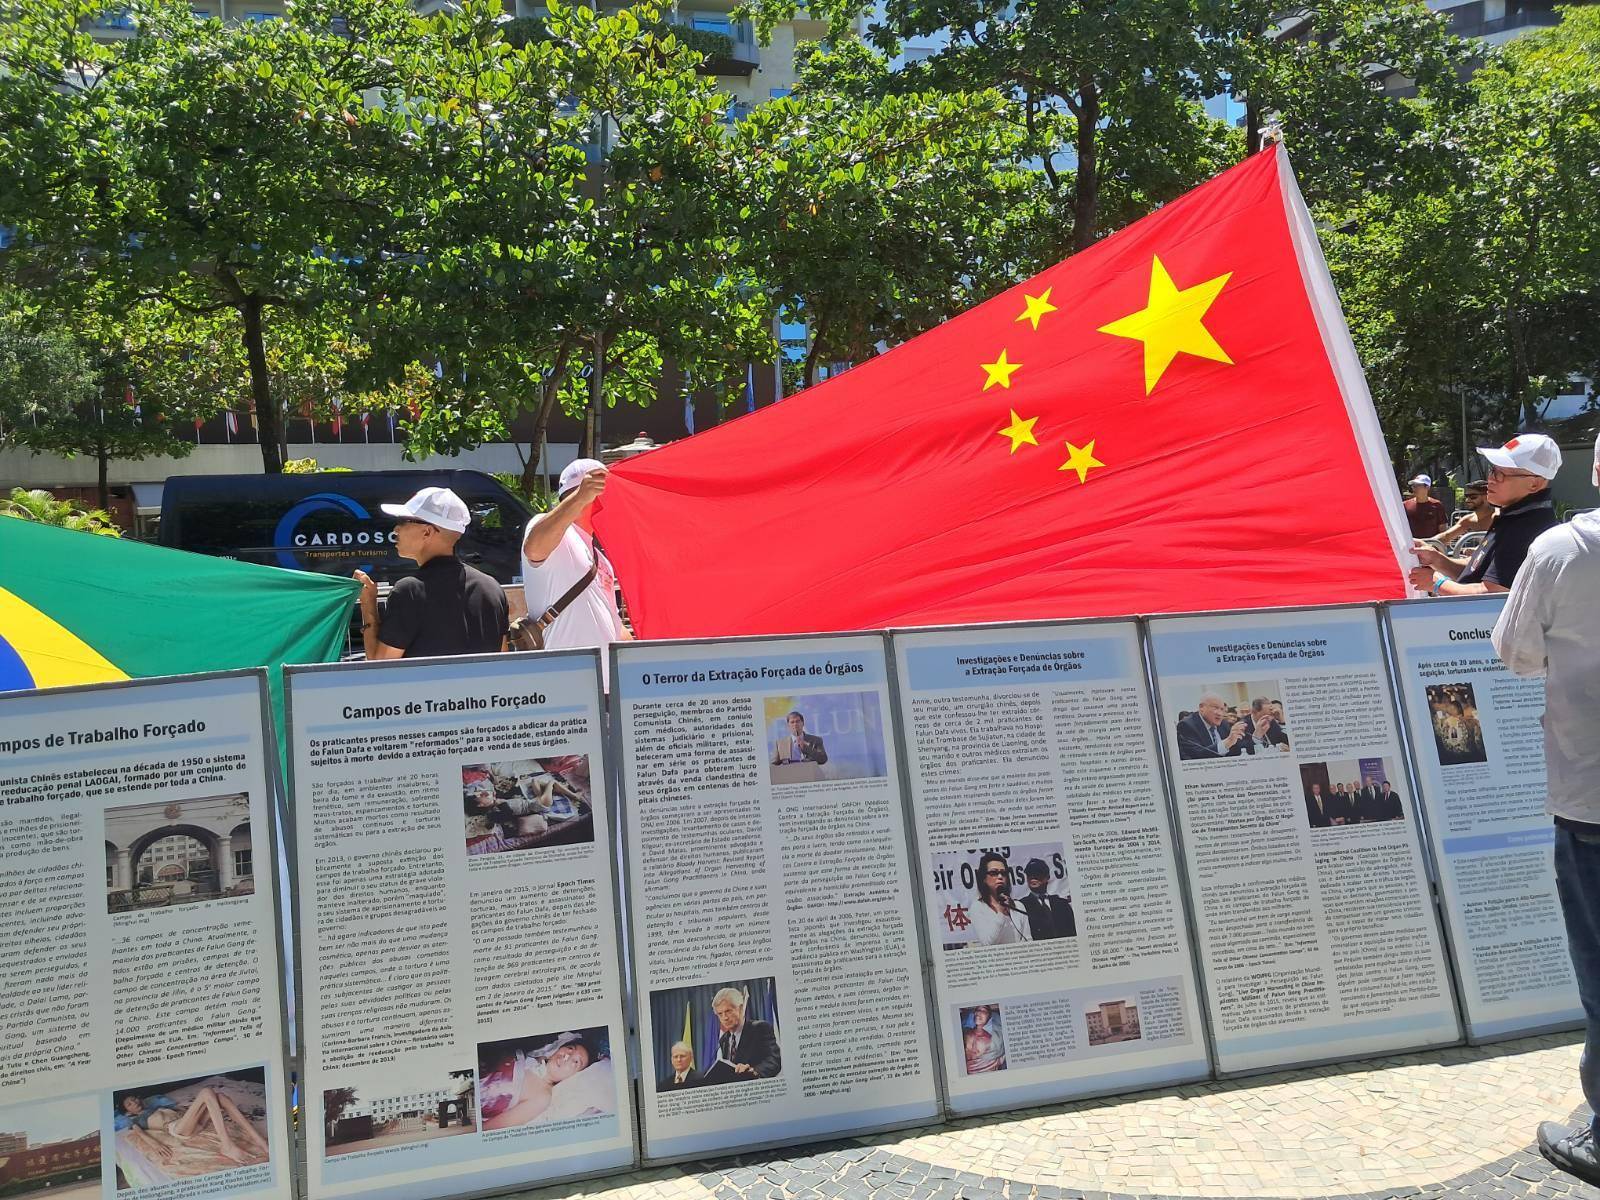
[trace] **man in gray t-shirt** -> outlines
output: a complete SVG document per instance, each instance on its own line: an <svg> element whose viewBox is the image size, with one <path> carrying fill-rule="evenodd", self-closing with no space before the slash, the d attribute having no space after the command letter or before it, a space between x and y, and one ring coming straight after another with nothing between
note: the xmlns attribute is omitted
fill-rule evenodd
<svg viewBox="0 0 1600 1200"><path fill-rule="evenodd" d="M1546 676L1545 738L1548 781L1547 809L1556 824L1555 861L1558 888L1579 995L1587 1018L1586 1042L1579 1069L1581 1086L1592 1109L1600 1113L1600 512L1589 512L1545 531L1533 540L1493 634L1495 648L1510 670L1520 676ZM1540 1149L1549 1160L1581 1179L1600 1186L1600 1157L1596 1151L1597 1116L1585 1127L1573 1132L1554 1122L1542 1122L1537 1133ZM1600 488L1600 443L1597 439L1592 482Z"/></svg>

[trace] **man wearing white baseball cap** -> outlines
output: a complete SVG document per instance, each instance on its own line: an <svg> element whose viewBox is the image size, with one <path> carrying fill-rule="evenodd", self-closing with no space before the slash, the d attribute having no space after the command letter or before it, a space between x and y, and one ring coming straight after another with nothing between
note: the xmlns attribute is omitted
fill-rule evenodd
<svg viewBox="0 0 1600 1200"><path fill-rule="evenodd" d="M1489 502L1499 510L1488 536L1469 560L1455 559L1415 542L1412 548L1421 564L1410 571L1412 585L1433 595L1469 595L1509 591L1534 539L1558 523L1548 485L1561 466L1561 451L1553 439L1541 434L1521 434L1499 447L1479 448L1479 452L1491 465L1487 481Z"/></svg>
<svg viewBox="0 0 1600 1200"><path fill-rule="evenodd" d="M1544 729L1547 770L1547 810L1556 825L1554 855L1558 894L1566 925L1570 954L1587 1023L1585 1047L1579 1063L1580 1084L1593 1112L1600 1112L1600 785L1600 557L1600 511L1589 511L1542 533L1532 544L1493 632L1494 647L1510 670L1520 676L1546 675ZM1575 1131L1554 1122L1543 1122L1538 1129L1538 1145L1547 1159L1578 1177L1600 1186L1600 1162L1595 1143L1597 1117ZM1600 488L1600 442L1597 438L1591 482Z"/></svg>
<svg viewBox="0 0 1600 1200"><path fill-rule="evenodd" d="M1430 494L1432 480L1428 474L1420 474L1409 481L1410 495L1403 504L1413 538L1423 539L1437 536L1448 524L1448 513L1444 505Z"/></svg>
<svg viewBox="0 0 1600 1200"><path fill-rule="evenodd" d="M547 513L534 515L524 533L522 569L528 615L543 622L545 648L600 648L603 678L608 688L609 646L613 642L632 638L620 617L616 602L616 578L610 564L595 544L590 519L593 504L604 492L608 469L594 458L580 458L566 466L559 477L557 502Z"/></svg>
<svg viewBox="0 0 1600 1200"><path fill-rule="evenodd" d="M472 519L467 505L451 489L428 486L402 504L382 503L381 510L395 519L395 553L418 562L418 572L395 583L380 622L375 583L362 570L353 573L362 586L360 600L364 646L368 660L490 653L504 649L508 612L503 590L493 578L457 559L454 547Z"/></svg>

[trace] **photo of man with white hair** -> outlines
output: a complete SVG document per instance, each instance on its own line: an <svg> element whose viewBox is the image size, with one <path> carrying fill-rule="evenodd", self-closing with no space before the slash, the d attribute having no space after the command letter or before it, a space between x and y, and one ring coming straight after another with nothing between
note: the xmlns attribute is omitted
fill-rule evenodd
<svg viewBox="0 0 1600 1200"><path fill-rule="evenodd" d="M769 1022L746 1018L747 997L735 987L722 987L713 997L711 1006L718 1022L717 1065L725 1064L731 1071L714 1068L708 1075L708 1081L718 1081L719 1074L727 1082L776 1077L781 1071L780 1049L775 1030Z"/></svg>
<svg viewBox="0 0 1600 1200"><path fill-rule="evenodd" d="M1176 729L1180 760L1196 760L1235 757L1246 752L1251 723L1243 719L1229 719L1227 700L1213 692L1208 692L1199 698L1195 711L1179 718Z"/></svg>

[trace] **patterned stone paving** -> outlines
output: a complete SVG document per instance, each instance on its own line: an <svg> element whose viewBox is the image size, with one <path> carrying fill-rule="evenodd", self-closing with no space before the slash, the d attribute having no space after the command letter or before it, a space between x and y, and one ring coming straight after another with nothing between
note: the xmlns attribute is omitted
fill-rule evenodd
<svg viewBox="0 0 1600 1200"><path fill-rule="evenodd" d="M526 1192L527 1200L785 1200L803 1197L849 1200L1179 1200L1350 1198L1354 1200L1542 1200L1600 1200L1600 1191L1556 1171L1533 1148L1533 1131L1540 1120L1584 1114L1575 1076L1581 1037L1564 1034L1323 1067L967 1119L915 1131L798 1148L793 1156L753 1155L650 1170L588 1183Z"/></svg>

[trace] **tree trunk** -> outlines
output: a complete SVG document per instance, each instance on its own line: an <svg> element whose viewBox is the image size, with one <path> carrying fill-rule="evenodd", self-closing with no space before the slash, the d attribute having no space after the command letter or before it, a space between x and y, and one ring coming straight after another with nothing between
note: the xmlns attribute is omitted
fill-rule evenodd
<svg viewBox="0 0 1600 1200"><path fill-rule="evenodd" d="M1246 156L1252 156L1260 151L1263 146L1260 112L1253 100L1247 99L1245 112L1246 132Z"/></svg>
<svg viewBox="0 0 1600 1200"><path fill-rule="evenodd" d="M97 468L97 508L109 511L108 469L110 454L105 438L103 436L97 440L96 448Z"/></svg>
<svg viewBox="0 0 1600 1200"><path fill-rule="evenodd" d="M1098 182L1097 169L1097 128L1099 116L1099 98L1095 84L1086 81L1080 85L1076 118L1075 146L1077 159L1075 171L1073 208L1074 214L1073 247L1075 252L1085 250L1095 242L1096 235Z"/></svg>
<svg viewBox="0 0 1600 1200"><path fill-rule="evenodd" d="M243 341L248 363L252 400L254 404L264 472L270 474L282 473L285 456L282 439L284 431L283 419L271 395L270 380L264 345L262 313L263 305L259 297L249 296L242 302L240 310L243 321Z"/></svg>
<svg viewBox="0 0 1600 1200"><path fill-rule="evenodd" d="M602 331L595 334L593 370L591 377L591 402L592 416L589 425L589 457L599 458L603 449L604 399L604 378L607 341L606 334Z"/></svg>
<svg viewBox="0 0 1600 1200"><path fill-rule="evenodd" d="M1511 428L1507 436L1536 426L1540 418L1537 390L1533 384L1526 344L1525 330L1521 312L1512 303L1503 309L1508 334L1509 364L1506 413L1511 417Z"/></svg>
<svg viewBox="0 0 1600 1200"><path fill-rule="evenodd" d="M804 362L804 386L808 388L816 383L824 347L825 324L820 320L810 331L811 339Z"/></svg>
<svg viewBox="0 0 1600 1200"><path fill-rule="evenodd" d="M541 400L531 441L531 451L521 478L521 485L525 493L530 494L544 482L541 478L548 427L559 392L559 384L553 376L547 383Z"/></svg>
<svg viewBox="0 0 1600 1200"><path fill-rule="evenodd" d="M550 375L541 384L541 399L530 444L531 453L525 465L521 481L524 491L530 495L540 482L541 466L545 456L548 426L565 380L572 351L572 338L567 334L559 345Z"/></svg>

